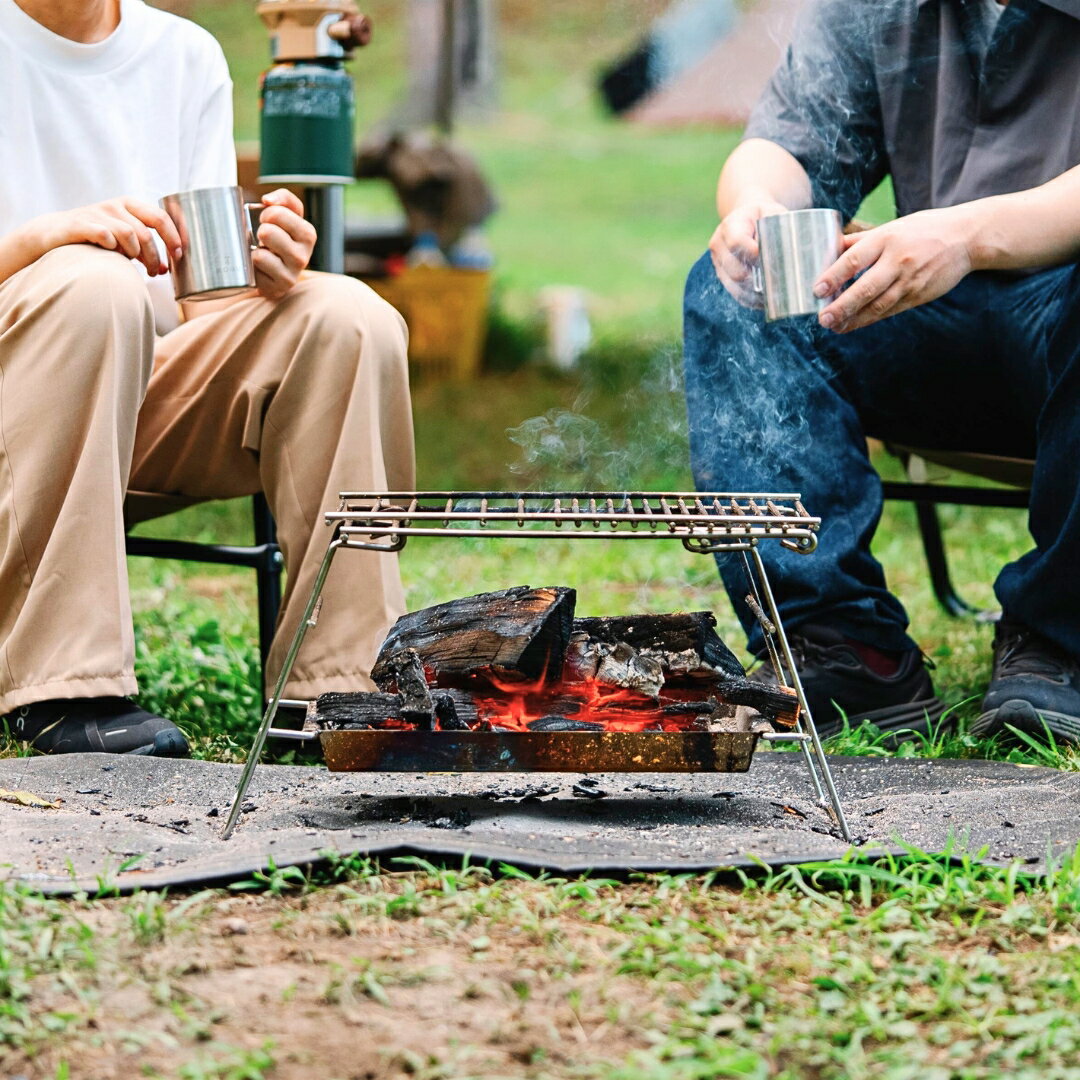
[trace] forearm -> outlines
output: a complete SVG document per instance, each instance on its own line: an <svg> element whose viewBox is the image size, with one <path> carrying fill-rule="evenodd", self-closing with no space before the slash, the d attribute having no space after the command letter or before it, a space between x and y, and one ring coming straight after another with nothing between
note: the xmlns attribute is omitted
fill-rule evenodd
<svg viewBox="0 0 1080 1080"><path fill-rule="evenodd" d="M0 237L0 284L41 257L44 251L39 239L29 228L22 227Z"/></svg>
<svg viewBox="0 0 1080 1080"><path fill-rule="evenodd" d="M792 155L777 144L764 139L753 138L741 143L728 158L720 175L717 193L717 207L721 220L738 206L753 202L775 202L794 210L809 207L812 203L810 180L802 166Z"/></svg>
<svg viewBox="0 0 1080 1080"><path fill-rule="evenodd" d="M1011 270L1056 265L1080 259L1080 167L1076 167L1037 188L976 201L955 209L970 214L971 241L969 245L973 270Z"/></svg>

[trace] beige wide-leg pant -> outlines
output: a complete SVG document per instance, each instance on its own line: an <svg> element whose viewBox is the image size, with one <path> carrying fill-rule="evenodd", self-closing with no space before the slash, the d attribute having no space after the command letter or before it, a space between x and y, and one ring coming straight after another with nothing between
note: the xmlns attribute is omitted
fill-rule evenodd
<svg viewBox="0 0 1080 1080"><path fill-rule="evenodd" d="M404 323L396 311L365 286L348 278L311 273L280 302L245 297L157 338L143 278L125 257L87 245L59 247L0 285L0 712L45 699L127 695L136 692L133 637L125 558L123 504L127 491L161 493L202 500L265 492L274 515L289 577L267 678L276 680L331 535L320 517L343 489L412 489L414 462ZM368 671L387 627L404 609L396 555L347 551L332 564L318 628L307 637L285 693L303 699L331 690L369 688Z"/></svg>

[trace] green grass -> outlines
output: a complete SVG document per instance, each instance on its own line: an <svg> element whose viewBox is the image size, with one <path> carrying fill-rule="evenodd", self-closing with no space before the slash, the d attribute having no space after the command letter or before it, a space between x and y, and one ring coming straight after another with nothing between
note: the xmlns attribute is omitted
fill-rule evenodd
<svg viewBox="0 0 1080 1080"><path fill-rule="evenodd" d="M98 1064L140 1063L143 1076L270 1078L281 1076L572 1077L581 1080L702 1080L713 1077L929 1080L1074 1077L1080 1054L1080 855L1063 859L1041 880L958 856L912 852L868 863L857 858L730 876L636 875L629 881L535 877L507 868L495 875L483 866L436 867L419 858L383 865L357 857L335 859L313 876L293 875L248 898L208 890L177 901L146 893L123 900L52 901L0 885L0 1062L34 1077L95 1075ZM404 1020L393 1042L379 1041L396 1016ZM243 937L221 942L238 921Z"/></svg>

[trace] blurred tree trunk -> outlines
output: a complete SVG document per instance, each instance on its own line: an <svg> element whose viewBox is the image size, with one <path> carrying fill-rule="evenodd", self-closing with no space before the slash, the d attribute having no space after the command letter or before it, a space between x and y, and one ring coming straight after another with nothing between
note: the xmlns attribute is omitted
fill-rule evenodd
<svg viewBox="0 0 1080 1080"><path fill-rule="evenodd" d="M433 124L448 132L457 119L481 117L494 109L497 99L496 34L494 0L409 0L407 19L408 38L409 88L406 101L392 112L388 126L396 129L422 127Z"/></svg>

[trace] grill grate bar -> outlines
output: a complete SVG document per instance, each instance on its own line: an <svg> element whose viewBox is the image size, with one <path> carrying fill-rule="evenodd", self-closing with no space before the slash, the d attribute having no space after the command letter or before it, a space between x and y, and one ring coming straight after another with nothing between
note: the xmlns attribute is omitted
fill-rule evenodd
<svg viewBox="0 0 1080 1080"><path fill-rule="evenodd" d="M558 537L567 525L575 526L572 535L662 537L724 542L754 541L766 537L812 541L821 521L805 512L798 495L676 492L344 492L338 510L325 514L327 524L339 526L345 538L461 535L472 531L496 538L519 535Z"/></svg>

